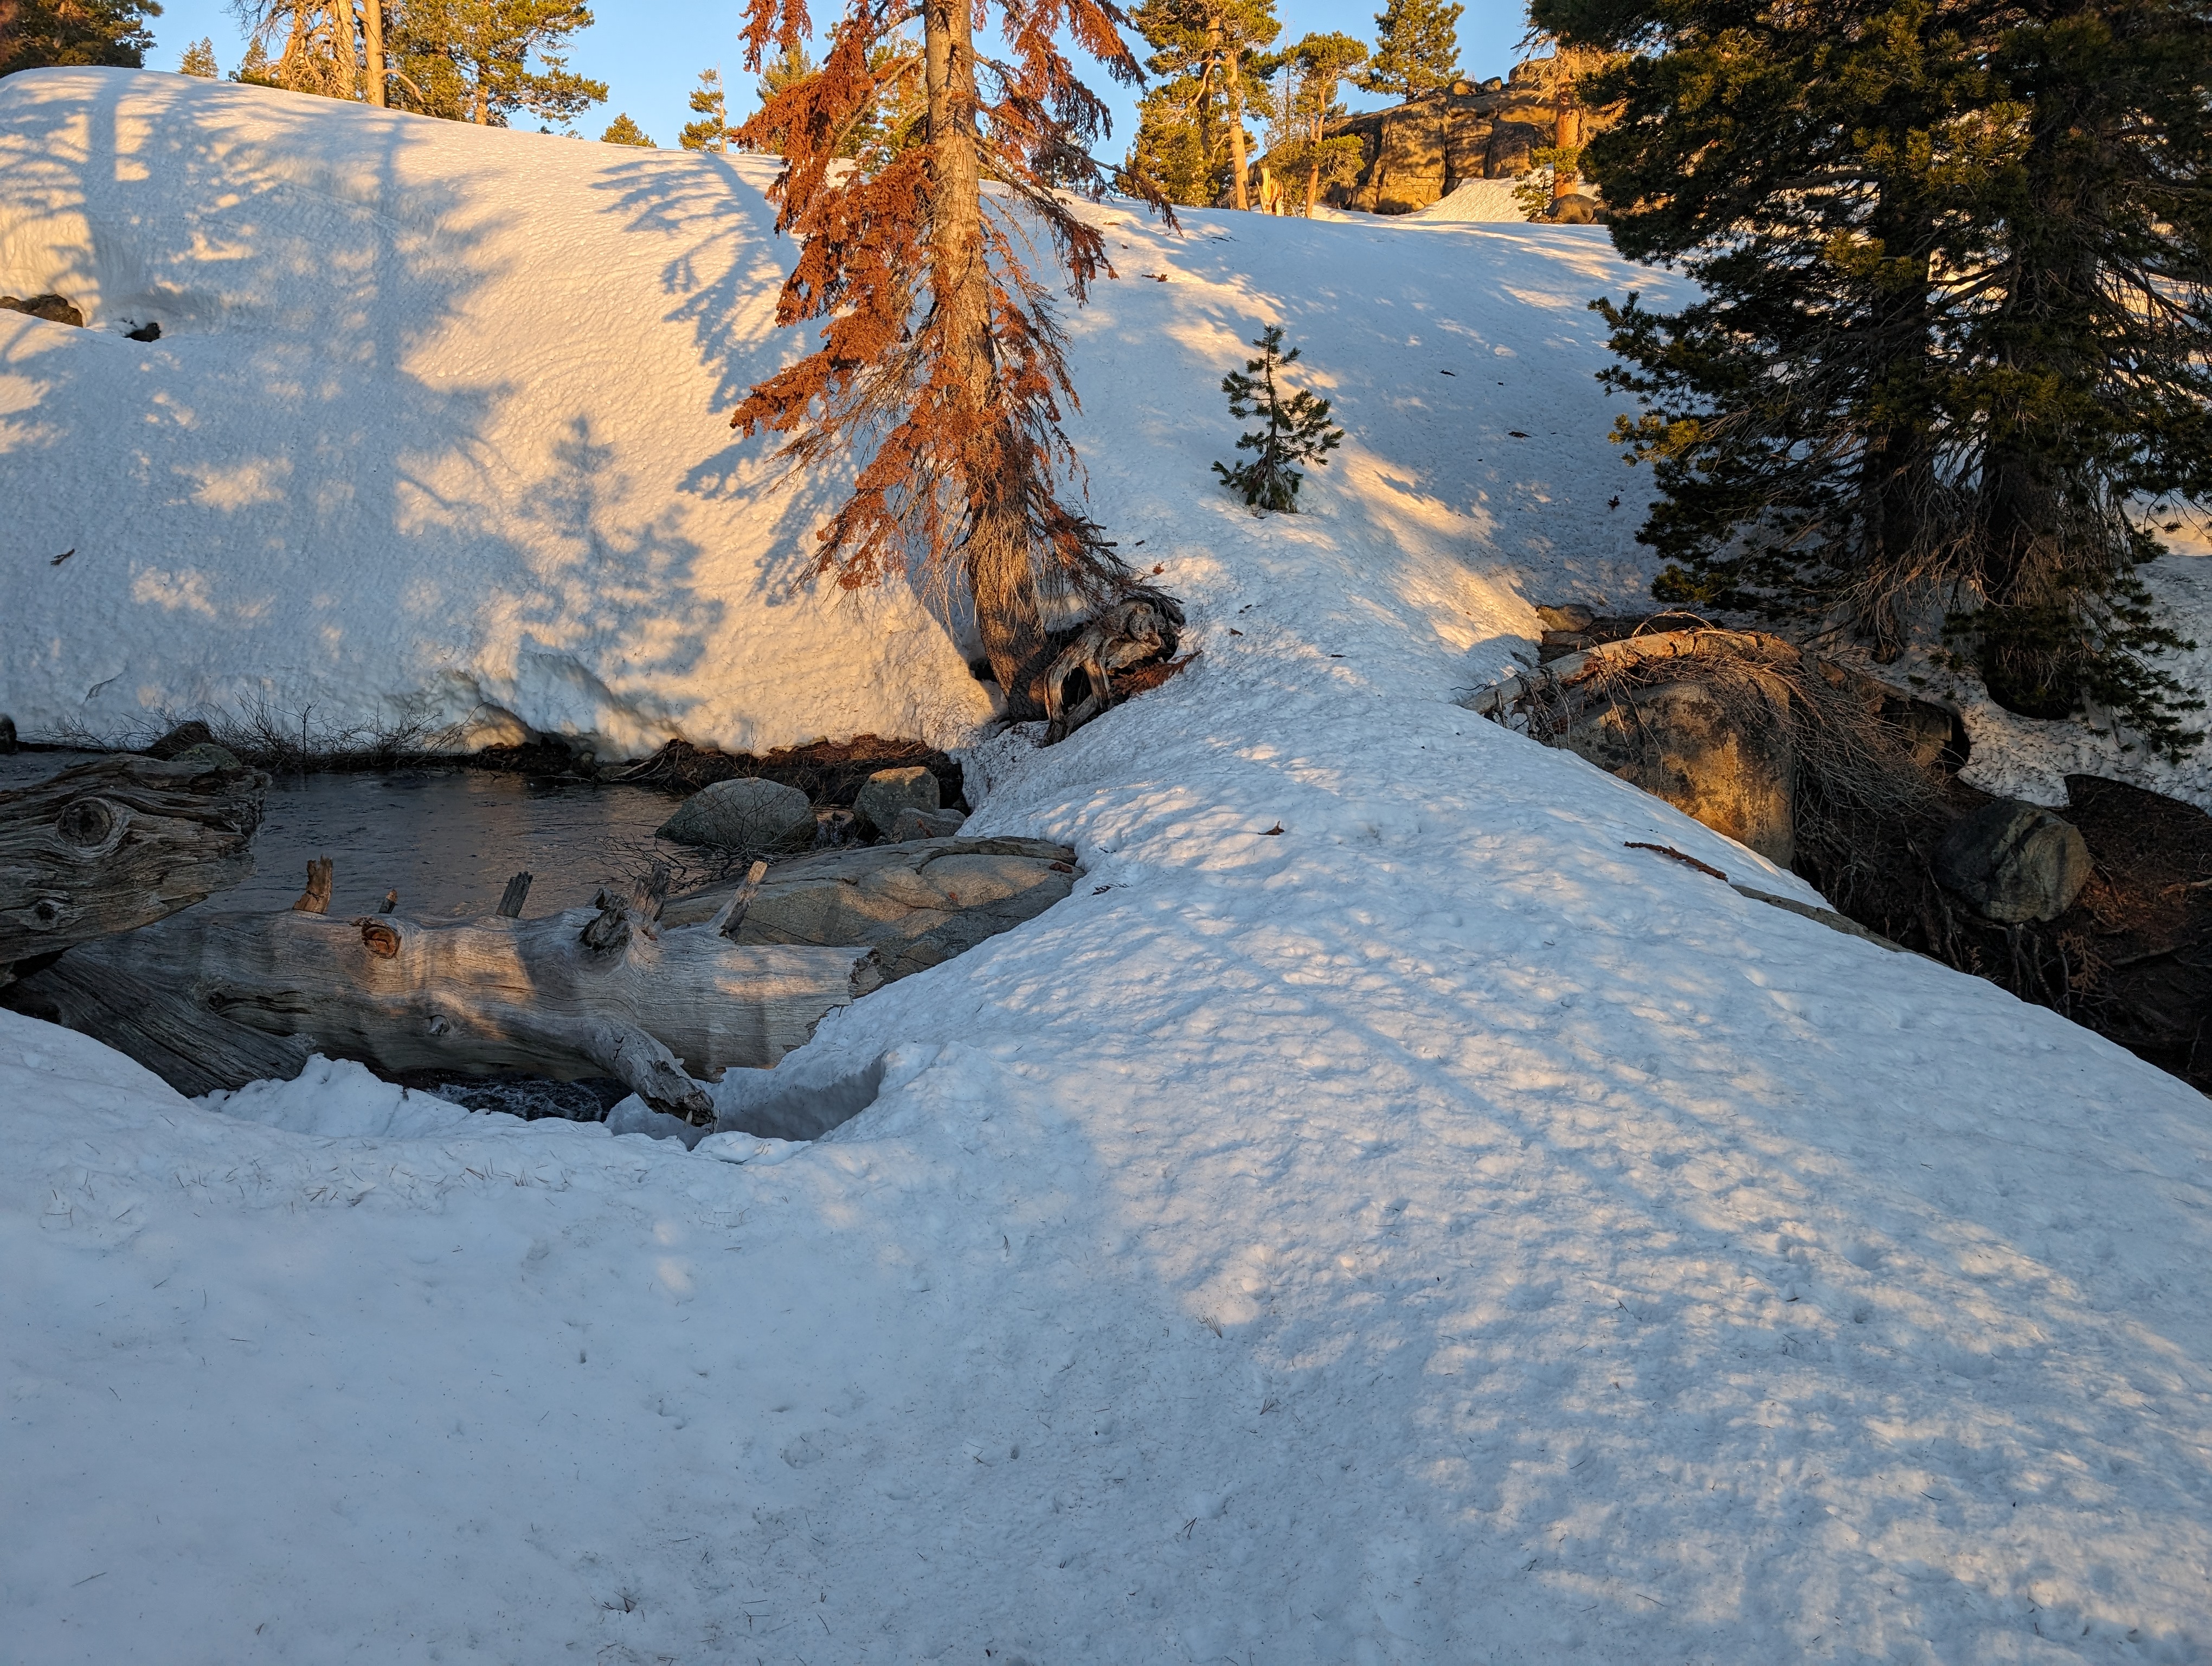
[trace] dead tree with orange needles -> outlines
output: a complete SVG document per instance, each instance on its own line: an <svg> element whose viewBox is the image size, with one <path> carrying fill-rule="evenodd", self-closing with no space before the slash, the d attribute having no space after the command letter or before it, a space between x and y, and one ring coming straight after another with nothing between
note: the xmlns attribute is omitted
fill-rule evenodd
<svg viewBox="0 0 2212 1666"><path fill-rule="evenodd" d="M779 88L738 134L743 145L782 149L787 165L772 190L779 225L802 246L778 303L780 324L825 319L817 352L751 388L731 421L741 432L787 435L780 457L800 467L849 450L864 457L852 494L822 530L815 573L855 590L908 573L947 596L964 586L1012 716L1040 716L1053 629L1109 604L1131 581L1101 527L1079 508L1081 468L1061 416L1078 404L1051 296L1022 258L1044 238L1077 305L1098 275L1113 276L1101 234L1075 214L1069 194L1096 198L1105 183L1089 147L1109 128L1106 110L1058 47L1063 33L1124 83L1143 79L1109 0L850 0L818 73ZM911 62L887 47L917 19L922 26L926 119L902 137L872 119L896 97L884 80ZM748 69L803 43L812 29L804 0L749 0ZM1007 56L979 54L974 25L996 10Z"/></svg>

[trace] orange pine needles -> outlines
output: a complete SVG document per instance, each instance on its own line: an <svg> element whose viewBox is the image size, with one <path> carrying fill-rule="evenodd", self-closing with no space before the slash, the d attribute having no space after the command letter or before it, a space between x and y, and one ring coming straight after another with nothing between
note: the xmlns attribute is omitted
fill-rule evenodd
<svg viewBox="0 0 2212 1666"><path fill-rule="evenodd" d="M819 72L776 91L737 134L741 145L782 149L787 166L773 189L780 229L797 237L801 251L778 301L781 325L825 319L817 351L754 386L731 420L738 430L788 435L778 456L802 466L848 449L867 453L851 496L822 531L816 572L855 589L905 572L945 593L964 582L1012 716L1038 711L1048 626L1120 591L1130 577L1097 525L1061 496L1062 479L1079 488L1083 474L1061 413L1079 407L1051 297L1022 258L1042 230L1077 305L1100 273L1112 277L1101 234L1071 211L1068 192L1096 198L1104 180L1088 149L1108 128L1107 112L1055 45L1063 33L1125 83L1142 79L1111 0L851 0ZM803 0L750 0L745 37L748 67L805 42L812 27ZM923 121L903 129L878 119L919 70L927 106ZM1001 59L977 54L974 33L995 9L1008 54ZM924 37L920 64L900 32L919 19Z"/></svg>

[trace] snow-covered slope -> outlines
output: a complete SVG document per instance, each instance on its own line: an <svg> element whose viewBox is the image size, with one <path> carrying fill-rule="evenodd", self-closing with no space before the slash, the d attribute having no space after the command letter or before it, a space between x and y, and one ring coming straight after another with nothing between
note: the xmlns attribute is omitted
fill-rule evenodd
<svg viewBox="0 0 2212 1666"><path fill-rule="evenodd" d="M949 634L902 593L840 601L797 586L835 479L779 491L759 444L735 447L722 419L749 382L806 344L771 322L774 293L789 255L759 191L771 164L485 131L172 76L86 70L19 74L0 86L0 293L64 292L88 310L88 331L0 313L0 472L12 511L0 523L0 706L31 733L72 721L110 732L207 707L312 714L316 726L515 717L632 753L670 736L746 749L867 730L959 739L988 710ZM1635 502L1601 507L1634 481L1607 453L1586 296L1632 281L1598 234L1493 237L1353 219L1337 226L1194 213L1182 240L1111 210L1121 275L1075 322L1097 511L1127 544L1178 526L1236 525L1206 465L1234 447L1218 383L1266 319L1285 321L1354 435L1328 488L1361 538L1504 575L1478 635L1534 629L1505 563L1537 556L1547 586L1633 598ZM152 320L163 336L140 344L120 331Z"/></svg>
<svg viewBox="0 0 2212 1666"><path fill-rule="evenodd" d="M813 1146L677 1143L450 1113L337 1066L214 1106L192 1105L82 1038L0 1015L1 1609L8 1651L28 1660L1623 1661L2205 1659L2212 1646L2212 1132L2201 1097L2093 1036L1994 988L1763 905L1630 842L1666 843L1770 891L1808 895L1791 878L1592 767L1473 719L1449 699L1524 644L1530 597L1632 600L1636 477L1604 458L1588 295L1630 283L1598 232L1193 216L1182 241L1106 210L1123 277L1074 319L1097 512L1191 608L1194 666L1047 752L1005 737L975 755L979 830L1048 833L1079 848L1085 882L1048 915L842 1013L783 1069L819 1081L884 1062L877 1104ZM1262 319L1280 319L1354 433L1298 516L1253 520L1206 482L1232 439L1214 384ZM113 351L135 375L161 351L27 324L7 337L10 371ZM492 170L579 148L522 136L462 135ZM315 133L380 131L357 112L269 104ZM92 414L124 394L53 371L51 400ZM568 228L583 213L549 185L531 205ZM520 233L471 258L521 264Z"/></svg>
<svg viewBox="0 0 2212 1666"><path fill-rule="evenodd" d="M1196 588L1246 633L1212 632L1200 667L1044 754L997 748L985 824L1073 839L1089 867L1076 896L1029 927L862 1001L785 1067L826 1079L889 1055L878 1102L831 1139L745 1164L601 1130L454 1116L339 1067L239 1105L264 1127L186 1104L78 1037L0 1017L0 1323L9 1341L0 1601L25 1660L252 1660L1632 1661L2203 1659L2212 1631L2212 1134L2201 1097L2087 1033L1984 984L1761 905L1624 842L1659 840L1738 872L1754 860L1590 768L1474 720L1418 686L1449 657L1371 590L1348 609L1291 605L1278 586Z"/></svg>
<svg viewBox="0 0 2212 1666"><path fill-rule="evenodd" d="M747 383L782 362L793 344L771 324L782 246L758 187L767 165L489 131L163 74L76 70L18 74L0 85L0 294L64 293L88 314L83 331L0 312L0 706L32 733L71 721L102 732L151 727L157 713L263 709L321 728L471 721L485 739L514 726L596 736L609 752L644 751L670 734L751 749L867 731L957 740L990 710L949 633L903 593L840 602L798 591L828 482L797 494L774 492L758 447L739 453L723 422ZM150 321L163 333L143 345L119 332Z"/></svg>

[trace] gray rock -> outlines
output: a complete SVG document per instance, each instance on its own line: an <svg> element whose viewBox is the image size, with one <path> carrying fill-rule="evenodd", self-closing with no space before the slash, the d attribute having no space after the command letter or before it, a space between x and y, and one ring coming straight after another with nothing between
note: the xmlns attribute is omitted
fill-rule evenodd
<svg viewBox="0 0 2212 1666"><path fill-rule="evenodd" d="M1592 607L1578 604L1557 605L1538 605L1534 611L1543 628L1547 631L1579 632L1587 630L1599 617Z"/></svg>
<svg viewBox="0 0 2212 1666"><path fill-rule="evenodd" d="M872 833L890 835L902 811L910 809L933 813L940 808L939 789L935 776L923 766L881 769L870 775L855 797L854 808L858 818Z"/></svg>
<svg viewBox="0 0 2212 1666"><path fill-rule="evenodd" d="M2045 808L2016 800L2000 800L1984 806L1954 825L1937 853L1933 869L1939 882L1966 900L1984 918L2004 924L2051 921L2069 909L2089 879L2094 863L2080 830Z"/></svg>
<svg viewBox="0 0 2212 1666"><path fill-rule="evenodd" d="M1794 854L1792 760L1788 741L1778 725L1739 725L1709 690L1699 683L1680 682L1640 688L1625 702L1598 708L1558 739L1556 742L1786 868Z"/></svg>
<svg viewBox="0 0 2212 1666"><path fill-rule="evenodd" d="M952 838L819 852L774 866L748 908L735 940L743 943L875 946L886 982L926 970L1034 916L1069 894L1076 882L1073 850L1043 841L1012 837ZM671 928L711 919L734 888L721 885L669 901L660 920Z"/></svg>
<svg viewBox="0 0 2212 1666"><path fill-rule="evenodd" d="M688 799L657 831L657 836L686 845L738 850L763 850L807 848L814 840L817 818L805 794L791 787L762 778L743 778L714 782Z"/></svg>
<svg viewBox="0 0 2212 1666"><path fill-rule="evenodd" d="M19 744L17 728L12 718L0 713L0 755L12 754L17 751Z"/></svg>
<svg viewBox="0 0 2212 1666"><path fill-rule="evenodd" d="M922 811L908 807L899 812L888 836L892 843L950 836L957 833L966 820L965 815L957 811Z"/></svg>
<svg viewBox="0 0 2212 1666"><path fill-rule="evenodd" d="M173 752L167 761L225 769L243 768L241 760L228 748L212 741L198 743Z"/></svg>

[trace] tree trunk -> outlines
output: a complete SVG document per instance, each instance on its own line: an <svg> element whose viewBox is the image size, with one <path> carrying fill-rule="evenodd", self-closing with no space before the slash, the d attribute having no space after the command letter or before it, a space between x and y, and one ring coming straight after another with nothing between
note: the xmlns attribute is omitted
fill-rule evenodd
<svg viewBox="0 0 2212 1666"><path fill-rule="evenodd" d="M965 563L982 641L1012 719L1024 721L1043 714L1042 679L1051 656L1041 615L1023 488L1028 470L1020 440L998 408L987 261L981 224L980 149L971 13L964 0L927 0L923 12L931 148L930 274L932 321L941 334L951 419L963 429L968 520Z"/></svg>
<svg viewBox="0 0 2212 1666"><path fill-rule="evenodd" d="M1875 212L1870 227L1891 258L1915 261L1912 286L1875 325L1881 356L1872 380L1881 404L1903 415L1870 432L1861 468L1861 508L1866 550L1864 587L1856 609L1857 624L1872 640L1874 658L1881 664L1894 661L1905 648L1906 629L1899 611L1899 599L1923 574L1934 542L1944 534L1932 512L1937 493L1929 432L1927 368L1935 315L1924 246L1931 235L1917 210L1884 204Z"/></svg>
<svg viewBox="0 0 2212 1666"><path fill-rule="evenodd" d="M1214 93L1216 78L1221 69L1220 26L1218 16L1209 15L1206 33L1207 46L1195 94L1200 152L1208 176L1219 155L1220 144L1215 132Z"/></svg>
<svg viewBox="0 0 2212 1666"><path fill-rule="evenodd" d="M1582 133L1582 114L1570 82L1562 86L1554 125L1553 147L1560 152L1575 152L1580 148ZM1575 192L1578 179L1578 169L1575 166L1555 163L1552 200L1556 203Z"/></svg>
<svg viewBox="0 0 2212 1666"><path fill-rule="evenodd" d="M657 1109L700 1120L710 1107L701 1083L730 1067L769 1067L810 1037L822 1018L877 983L873 950L738 945L722 934L720 921L653 933L654 905L619 899L536 919L422 923L393 914L344 921L299 911L247 914L197 911L122 939L85 945L8 989L8 1004L93 1036L142 1063L187 1095L299 1073L311 1054L358 1060L382 1070L618 1078Z"/></svg>
<svg viewBox="0 0 2212 1666"><path fill-rule="evenodd" d="M387 101L383 22L383 0L361 0L364 46L368 102L374 107L386 107Z"/></svg>
<svg viewBox="0 0 2212 1666"><path fill-rule="evenodd" d="M9 964L51 954L110 933L136 930L240 882L253 871L249 842L260 821L268 777L257 770L118 756L71 768L32 787L0 793L0 984L9 981Z"/></svg>
<svg viewBox="0 0 2212 1666"><path fill-rule="evenodd" d="M1321 147L1327 106L1331 99L1326 94L1322 100L1320 111L1313 119L1305 194L1305 216L1310 219L1314 216L1318 198Z"/></svg>
<svg viewBox="0 0 2212 1666"><path fill-rule="evenodd" d="M1246 179L1248 162L1243 119L1242 76L1242 46L1231 46L1228 52L1228 91L1230 105L1230 142L1232 157L1234 204L1238 211L1248 211L1249 207Z"/></svg>
<svg viewBox="0 0 2212 1666"><path fill-rule="evenodd" d="M359 76L356 53L356 34L357 21L352 0L331 0L328 9L333 64L331 93L337 97L350 101L354 97Z"/></svg>

